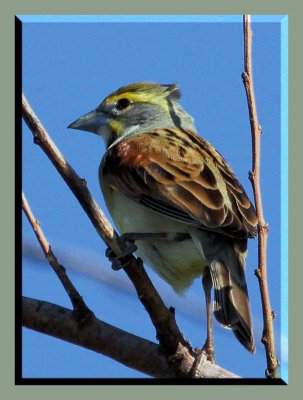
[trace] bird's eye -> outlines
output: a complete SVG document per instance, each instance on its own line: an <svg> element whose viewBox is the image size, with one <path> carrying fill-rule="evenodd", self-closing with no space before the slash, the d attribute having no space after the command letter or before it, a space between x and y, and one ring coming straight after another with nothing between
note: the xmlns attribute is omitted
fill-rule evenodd
<svg viewBox="0 0 303 400"><path fill-rule="evenodd" d="M122 98L117 101L116 109L117 108L119 110L123 110L127 108L130 104L132 102L128 99L126 98Z"/></svg>

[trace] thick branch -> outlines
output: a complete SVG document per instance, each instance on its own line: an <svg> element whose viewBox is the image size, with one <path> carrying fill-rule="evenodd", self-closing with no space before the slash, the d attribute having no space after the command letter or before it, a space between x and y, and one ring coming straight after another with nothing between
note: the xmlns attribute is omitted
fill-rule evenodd
<svg viewBox="0 0 303 400"><path fill-rule="evenodd" d="M22 308L22 322L25 327L66 341L86 348L107 356L129 367L137 370L154 377L172 377L174 376L164 356L160 353L156 344L140 338L108 324L93 317L83 325L79 325L77 319L72 311L60 306L43 301L24 297Z"/></svg>
<svg viewBox="0 0 303 400"><path fill-rule="evenodd" d="M267 362L267 367L266 376L271 377L278 378L278 362L275 355L273 325L273 313L270 304L267 280L266 250L268 231L268 226L264 221L260 184L260 139L262 131L258 121L254 92L252 68L252 34L250 20L250 16L244 15L243 19L244 25L244 71L242 74L243 82L245 87L247 98L251 129L252 139L252 155L253 161L252 166L252 170L249 175L252 185L255 199L256 213L258 221L258 267L256 274L259 283L262 303L263 317L264 325L262 341L265 347Z"/></svg>
<svg viewBox="0 0 303 400"><path fill-rule="evenodd" d="M88 320L85 324L79 325L78 321L73 312L63 307L42 301L24 297L22 317L24 326L39 332L50 335L55 337L107 356L129 367L154 377L165 378L175 378L177 377L172 370L164 355L160 351L158 345L117 328L110 325L93 317ZM202 366L197 371L196 378L237 378L237 376L205 360ZM189 374L195 358L191 358L187 365L187 374Z"/></svg>

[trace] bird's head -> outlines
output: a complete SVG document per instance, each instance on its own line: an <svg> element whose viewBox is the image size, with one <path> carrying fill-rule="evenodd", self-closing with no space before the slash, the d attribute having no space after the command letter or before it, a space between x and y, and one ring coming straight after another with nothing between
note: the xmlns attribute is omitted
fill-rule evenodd
<svg viewBox="0 0 303 400"><path fill-rule="evenodd" d="M140 82L119 88L118 90L106 97L96 109L84 115L69 125L69 128L77 129L92 132L103 137L108 148L110 146L128 135L139 133L157 128L167 128L171 127L188 128L194 129L193 120L191 116L185 112L178 102L181 95L180 91L177 85L173 84L166 85L149 82Z"/></svg>

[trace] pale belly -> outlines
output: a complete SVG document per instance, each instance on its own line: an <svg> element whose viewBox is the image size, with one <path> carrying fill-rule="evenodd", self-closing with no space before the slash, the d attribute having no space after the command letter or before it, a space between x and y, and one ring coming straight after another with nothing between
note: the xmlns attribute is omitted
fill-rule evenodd
<svg viewBox="0 0 303 400"><path fill-rule="evenodd" d="M202 275L203 271L207 264L202 253L194 242L192 238L193 233L187 225L171 219L132 201L118 191L114 191L108 188L108 190L103 190L105 199L110 213L118 228L121 233L148 233L175 232L188 234L185 239L174 241L149 239L139 240L135 242L139 250L135 253L140 256L146 264L156 271L159 275L171 285L176 292L182 292L191 285L194 279Z"/></svg>

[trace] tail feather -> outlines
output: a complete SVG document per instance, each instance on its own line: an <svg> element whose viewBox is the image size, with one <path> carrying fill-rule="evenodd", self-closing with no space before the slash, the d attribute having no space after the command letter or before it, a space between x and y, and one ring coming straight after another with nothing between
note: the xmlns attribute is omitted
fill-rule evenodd
<svg viewBox="0 0 303 400"><path fill-rule="evenodd" d="M215 293L214 310L214 314L219 323L226 327L231 328L238 339L250 352L254 353L254 342L252 330L252 325L246 282L244 282L241 288L232 277L224 263L215 260L211 265L210 269Z"/></svg>
<svg viewBox="0 0 303 400"><path fill-rule="evenodd" d="M219 323L226 327L231 328L239 341L247 350L253 353L255 349L251 316L248 294L244 270L245 257L241 258L235 249L231 247L225 247L224 254L220 256L220 260L214 260L210 265L210 270L215 292L214 310L214 314Z"/></svg>

